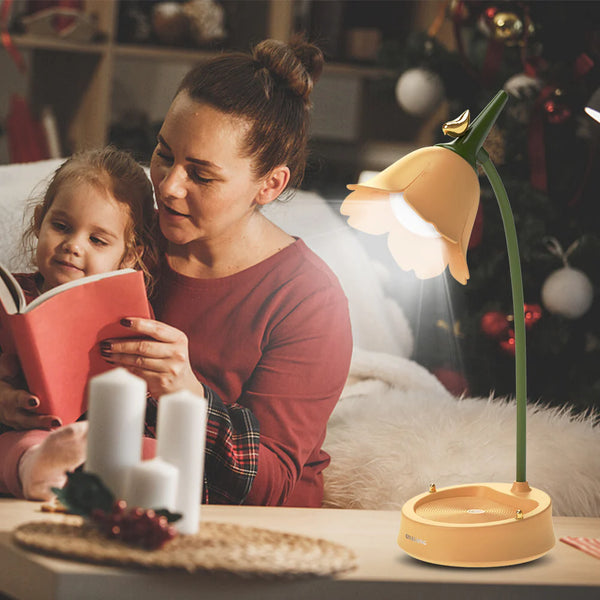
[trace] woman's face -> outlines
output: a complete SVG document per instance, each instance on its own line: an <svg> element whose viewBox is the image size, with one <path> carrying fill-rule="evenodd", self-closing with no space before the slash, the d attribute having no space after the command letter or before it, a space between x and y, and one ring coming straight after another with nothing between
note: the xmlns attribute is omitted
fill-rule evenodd
<svg viewBox="0 0 600 600"><path fill-rule="evenodd" d="M179 94L173 102L158 135L158 142L152 157L150 170L159 210L160 227L168 241L179 246L197 242L228 242L242 236L245 224L254 211L257 198L260 194L261 184L254 176L251 159L241 155L242 142L250 124L244 120L226 115L210 106L192 100L185 92Z"/></svg>

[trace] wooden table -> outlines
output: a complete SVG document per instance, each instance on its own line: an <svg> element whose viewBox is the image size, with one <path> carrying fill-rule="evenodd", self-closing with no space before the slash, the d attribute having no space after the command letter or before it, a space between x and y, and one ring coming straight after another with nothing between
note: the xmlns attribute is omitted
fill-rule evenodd
<svg viewBox="0 0 600 600"><path fill-rule="evenodd" d="M311 578L300 581L244 579L229 575L193 574L170 572L156 573L91 565L48 557L23 550L13 545L10 538L11 528L23 522L54 517L40 511L40 504L10 499L0 499L0 597L27 600L87 600L220 599L269 600L358 599L389 600L430 598L459 599L575 599L600 597L600 560L558 541L559 536L570 535L600 538L600 519L559 517L554 519L557 544L550 553L534 562L518 566L489 569L465 569L441 567L421 563L405 555L396 543L401 513L394 511L377 511L211 506L202 507L203 520L222 521L319 537L343 544L354 550L358 559L358 568L353 572L334 578Z"/></svg>

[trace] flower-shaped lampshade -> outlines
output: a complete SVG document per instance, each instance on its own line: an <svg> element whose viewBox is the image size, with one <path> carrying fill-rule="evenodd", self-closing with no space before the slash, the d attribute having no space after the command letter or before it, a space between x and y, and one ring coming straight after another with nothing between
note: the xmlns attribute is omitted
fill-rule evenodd
<svg viewBox="0 0 600 600"><path fill-rule="evenodd" d="M414 270L417 277L423 279L440 275L447 266L455 279L465 285L469 276L466 255L468 244L478 207L480 191L479 180L473 167L458 154L444 147L437 146L419 149L407 155L365 183L347 186L352 192L341 205L341 213L349 217L348 224L357 229L372 234L388 233L388 247L395 261L403 270Z"/></svg>
<svg viewBox="0 0 600 600"><path fill-rule="evenodd" d="M483 143L506 101L506 93L501 90L470 125L468 111L452 122L446 123L443 130L456 139L451 142L417 150L402 158L367 182L346 186L352 191L341 205L340 212L348 217L348 224L357 229L370 234L388 234L388 247L397 264L404 270L413 270L418 278L425 279L439 275L448 267L452 276L462 284L466 284L469 274L466 258L467 249L479 203L480 189L476 166Z"/></svg>

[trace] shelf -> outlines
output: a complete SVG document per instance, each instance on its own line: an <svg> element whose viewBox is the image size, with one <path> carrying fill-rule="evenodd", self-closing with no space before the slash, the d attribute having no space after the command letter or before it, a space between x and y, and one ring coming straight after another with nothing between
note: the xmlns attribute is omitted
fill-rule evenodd
<svg viewBox="0 0 600 600"><path fill-rule="evenodd" d="M110 46L105 42L94 42L82 43L48 37L42 37L35 35L23 34L11 35L11 39L16 47L23 49L35 49L59 51L78 53L101 54L107 52Z"/></svg>
<svg viewBox="0 0 600 600"><path fill-rule="evenodd" d="M114 44L110 45L104 42L77 43L53 38L25 34L10 36L14 44L21 49L49 50L79 53L102 54L112 48L116 57L150 59L165 61L181 61L198 62L208 60L223 53L218 50L206 50L198 48L183 48L154 45L126 44ZM366 64L335 62L326 62L324 71L329 74L355 76L371 79L394 76L395 70Z"/></svg>
<svg viewBox="0 0 600 600"><path fill-rule="evenodd" d="M355 76L359 76L364 79L376 79L397 76L397 72L392 69L372 65L368 65L353 63L330 62L325 62L324 72L329 74Z"/></svg>
<svg viewBox="0 0 600 600"><path fill-rule="evenodd" d="M178 61L199 62L207 60L219 55L224 51L216 50L205 50L198 48L181 48L156 45L116 44L114 50L116 56L126 58L153 59L161 61ZM377 66L353 63L331 62L326 62L324 70L327 74L343 76L358 76L368 79L373 79L397 75L394 70Z"/></svg>
<svg viewBox="0 0 600 600"><path fill-rule="evenodd" d="M206 50L195 48L183 48L153 45L127 44L116 44L114 47L116 55L120 57L148 59L154 59L164 61L202 61L210 59L222 53L220 51Z"/></svg>

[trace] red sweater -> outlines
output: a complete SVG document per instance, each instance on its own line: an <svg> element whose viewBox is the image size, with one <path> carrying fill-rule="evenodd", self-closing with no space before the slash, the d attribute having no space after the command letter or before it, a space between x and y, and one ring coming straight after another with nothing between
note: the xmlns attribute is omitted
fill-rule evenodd
<svg viewBox="0 0 600 600"><path fill-rule="evenodd" d="M321 506L323 490L322 472L329 462L329 456L321 449L328 419L339 397L348 373L352 349L352 340L347 300L334 274L300 239L261 263L230 276L217 279L196 279L177 274L165 264L158 285L158 296L153 303L156 318L182 330L188 337L191 364L201 382L215 390L226 405L238 404L252 411L260 424L260 441L257 473L245 503L266 505Z"/></svg>

